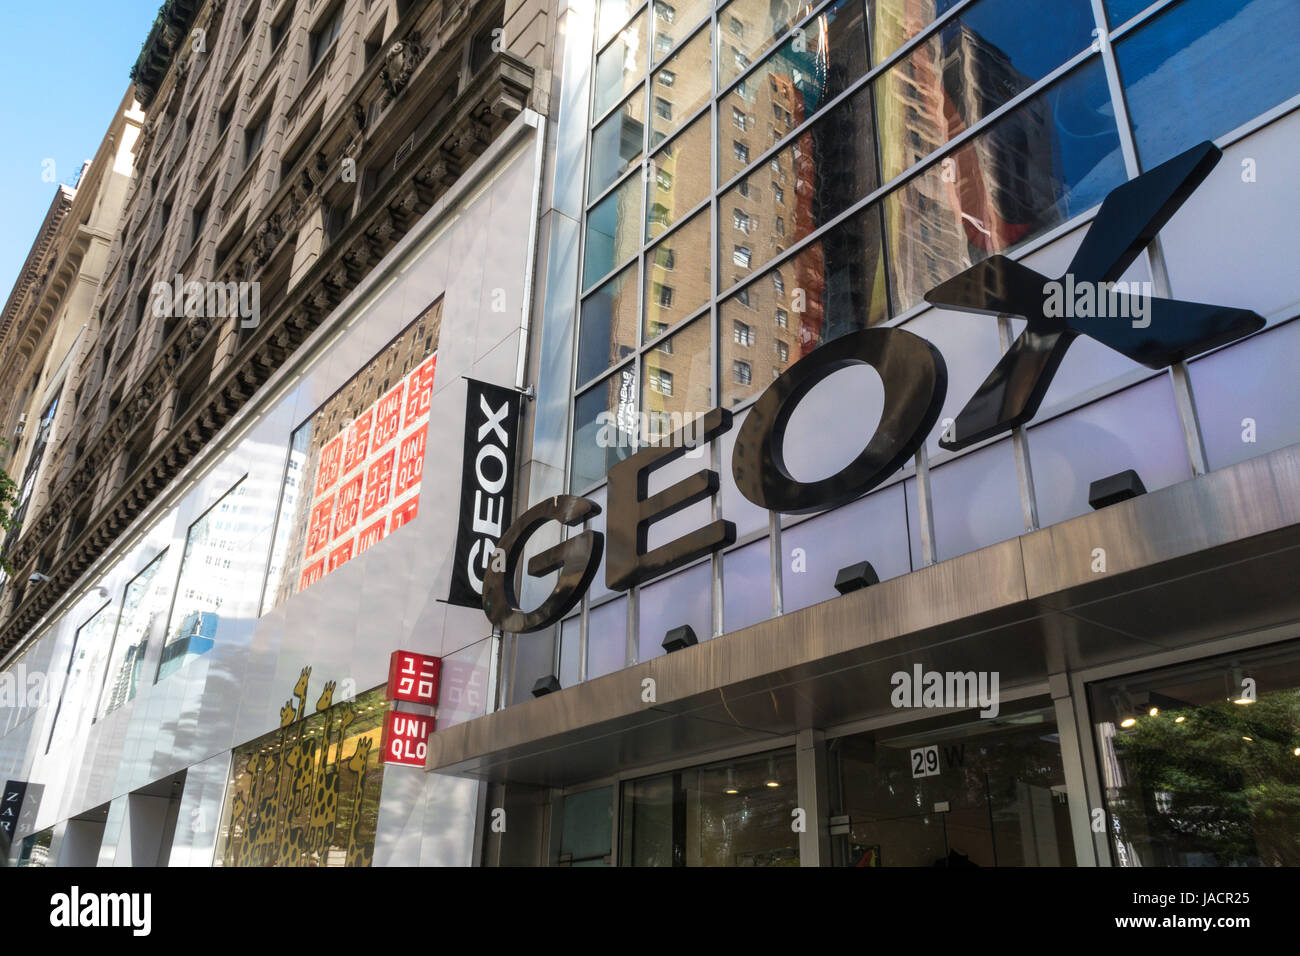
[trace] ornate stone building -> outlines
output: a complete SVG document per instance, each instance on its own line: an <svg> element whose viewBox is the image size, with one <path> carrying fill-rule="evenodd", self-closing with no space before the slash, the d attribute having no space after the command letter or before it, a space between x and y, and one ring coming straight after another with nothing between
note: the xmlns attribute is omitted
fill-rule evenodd
<svg viewBox="0 0 1300 956"><path fill-rule="evenodd" d="M58 185L42 226L7 301L0 324L0 414L5 446L0 461L19 486L12 516L13 528L5 535L3 547L7 555L13 551L29 519L44 511L56 472L51 451L75 426L69 387L73 358L87 338L93 335L91 321L97 294L130 183L133 150L143 117L130 92L123 99L95 156L82 166L74 186ZM20 595L23 584L6 581L8 591Z"/></svg>
<svg viewBox="0 0 1300 956"><path fill-rule="evenodd" d="M58 599L250 397L524 108L547 113L550 73L546 43L551 17L545 0L167 0L130 75L143 113L129 189L88 323L71 357L57 431L42 464L42 490L32 501L18 537L7 546L15 581L0 606L0 654L16 647ZM222 299L154 294L156 287L182 288L194 282L229 295ZM5 365L14 393L32 401L20 372ZM68 215L52 209L47 233Z"/></svg>

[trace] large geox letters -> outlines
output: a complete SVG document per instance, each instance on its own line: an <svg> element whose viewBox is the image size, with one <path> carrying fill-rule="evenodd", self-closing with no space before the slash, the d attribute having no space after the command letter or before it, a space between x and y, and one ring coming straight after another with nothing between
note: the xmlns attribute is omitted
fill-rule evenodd
<svg viewBox="0 0 1300 956"><path fill-rule="evenodd" d="M1262 329L1264 320L1248 310L1156 298L1123 311L1123 322L1092 307L1070 314L1060 308L1060 289L1113 297L1115 283L1213 167L1222 153L1210 143L1202 143L1113 191L1102 204L1062 282L1048 279L1001 255L984 260L926 294L931 303L968 311L1024 317L1029 323L939 443L956 450L1008 431L1033 417L1071 340L1083 333L1149 368L1162 368ZM800 514L838 507L862 496L894 474L918 451L938 420L947 389L946 364L934 345L898 327L881 327L852 332L817 348L775 379L752 407L736 439L731 465L738 490L752 503L777 513ZM632 588L736 541L733 524L720 519L647 552L650 525L718 493L718 474L704 469L654 495L647 494L650 473L681 456L690 445L685 428L665 442L642 450L609 469L607 586L613 591ZM601 510L585 499L562 495L530 509L501 539L504 560L494 560L484 580L484 611L500 629L520 633L554 626L580 599L600 564L601 535L587 531L535 556L527 571L537 577L561 568L560 579L546 601L533 612L521 612L513 584L527 539L549 519L574 526ZM811 483L795 480L783 457L785 432L798 403L832 372L854 365L870 365L883 380L885 396L881 419L864 450L837 474ZM717 407L704 416L704 442L731 429L731 413Z"/></svg>
<svg viewBox="0 0 1300 956"><path fill-rule="evenodd" d="M914 454L936 422L946 391L946 369L941 355L930 343L900 328L875 328L851 333L807 355L772 383L751 411L737 439L731 467L739 490L756 505L790 514L840 505L861 496L886 479ZM613 590L626 590L735 542L736 530L730 521L718 520L652 550L646 550L649 526L718 493L718 473L704 469L654 495L648 495L649 475L688 451L688 434L707 442L731 429L731 412L716 407L705 416L702 431L684 428L659 445L648 447L611 467L609 474L608 554L606 584ZM527 539L549 519L573 526L601 512L593 502L572 496L558 496L529 509L501 539L502 560L493 562L484 580L484 612L502 630L519 633L542 629L557 623L581 598L599 567L602 536L589 530L535 556L528 564L528 573L540 577L561 567L560 578L550 596L533 612L520 611L513 584ZM782 458L785 429L799 401L834 371L856 364L872 366L885 382L885 407L879 425L863 452L838 474L817 482L801 483L791 477Z"/></svg>

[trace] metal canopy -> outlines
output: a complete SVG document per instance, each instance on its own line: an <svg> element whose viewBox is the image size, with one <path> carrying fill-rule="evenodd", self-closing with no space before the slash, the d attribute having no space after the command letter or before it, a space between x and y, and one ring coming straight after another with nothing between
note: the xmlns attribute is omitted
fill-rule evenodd
<svg viewBox="0 0 1300 956"><path fill-rule="evenodd" d="M1300 621L1300 451L1297 445L901 576L438 732L430 740L428 770L494 781L565 787L636 767L890 712L890 675L919 663L929 671L1000 671L1001 693L1044 681L1047 674L1149 655L1215 638ZM656 703L642 703L642 681L654 679ZM1105 548L1106 573L1092 571L1095 548Z"/></svg>

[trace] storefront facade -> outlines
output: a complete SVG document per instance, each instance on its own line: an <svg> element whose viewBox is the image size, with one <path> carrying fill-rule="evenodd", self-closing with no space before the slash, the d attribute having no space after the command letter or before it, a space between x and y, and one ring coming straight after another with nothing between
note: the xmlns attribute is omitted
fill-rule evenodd
<svg viewBox="0 0 1300 956"><path fill-rule="evenodd" d="M1292 380L1300 345L1300 280L1296 276L1300 88L1288 56L1300 39L1300 15L1289 0L830 1L571 0L557 11L551 116L522 113L358 288L46 622L3 674L49 675L48 690L4 711L0 768L23 813L9 858L30 865L496 865L931 866L1289 865L1300 859L1300 590L1300 402ZM1086 334L1059 351L1030 415L968 442L962 413L1006 355L1036 334L1024 319L933 305L927 294L997 254L1052 278L1071 271L1108 195L1207 140L1223 153L1116 277L1148 296L1250 311L1261 328L1151 368ZM736 477L737 445L768 389L864 330L890 329L941 356L934 411L897 467L845 502L788 511L755 503ZM446 603L456 558L467 378L523 392L514 516L569 495L590 503L576 525L542 524L522 555L603 536L601 565L554 621L513 633L480 610ZM879 431L895 371L849 363L801 394L784 425L783 463L792 482L814 483L844 471ZM380 762L389 655L398 648L441 658L442 682L425 770ZM610 471L719 408L714 433L646 478L642 500L707 470L693 502L642 528L610 487ZM614 542L641 555L711 526L717 545L619 587L606 576ZM535 610L563 582L520 569L519 609ZM1139 493L1100 501L1092 486L1108 479Z"/></svg>
<svg viewBox="0 0 1300 956"><path fill-rule="evenodd" d="M557 203L582 253L548 272L545 317L573 315L568 367L541 371L537 428L556 436L553 477L518 508L570 493L601 508L566 534L602 533L606 558L580 600L558 624L505 638L502 711L433 735L429 769L492 782L483 828L487 865L1277 865L1295 860L1300 747L1295 716L1298 409L1289 371L1300 348L1294 214L1300 195L1286 169L1300 130L1300 89L1281 66L1300 19L1288 5L1267 2L923 3L610 2L569 7L556 163L570 192ZM1107 194L1209 139L1224 155L1118 278L1159 297L1254 311L1262 330L1154 369L1082 335L1055 368L1033 414L996 434L962 444L949 429L1027 325L932 305L926 293L995 253L1054 278L1070 271ZM816 350L864 328L899 328L930 342L946 363L947 397L923 444L893 476L839 508L787 515L758 506L736 484L736 442L763 389ZM717 474L717 491L638 531L642 553L726 521L735 534L674 572L610 588L607 558L628 503L610 502L610 469L716 406L734 415L732 426L653 474L642 494L657 495L704 468ZM838 371L804 395L784 427L784 464L795 481L813 482L841 472L866 445L885 406L886 372L859 367ZM1145 492L1116 504L1089 500L1092 483L1133 470ZM967 699L897 692L928 678L971 680ZM880 582L839 595L836 576L865 560ZM520 607L536 608L558 580L524 576ZM667 651L687 625L699 644ZM541 530L527 554L558 542Z"/></svg>
<svg viewBox="0 0 1300 956"><path fill-rule="evenodd" d="M451 557L437 542L455 534L466 377L515 388L524 365L543 119L525 110L346 300L110 555L88 571L81 587L8 665L0 764L21 812L9 859L21 865L180 866L268 866L468 865L473 859L479 784L383 762L390 654L401 647L442 658L442 693L437 719L443 725L481 715L491 706L497 640L481 614L442 603L450 579Z"/></svg>

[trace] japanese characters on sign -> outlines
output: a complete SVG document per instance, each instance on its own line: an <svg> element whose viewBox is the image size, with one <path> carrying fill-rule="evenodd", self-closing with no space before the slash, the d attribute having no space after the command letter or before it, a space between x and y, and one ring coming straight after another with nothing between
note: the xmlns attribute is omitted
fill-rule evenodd
<svg viewBox="0 0 1300 956"><path fill-rule="evenodd" d="M417 516L426 445L426 432L436 365L436 352L416 367L404 379L363 410L321 449L307 513L307 530L302 543L296 592L310 586Z"/></svg>

